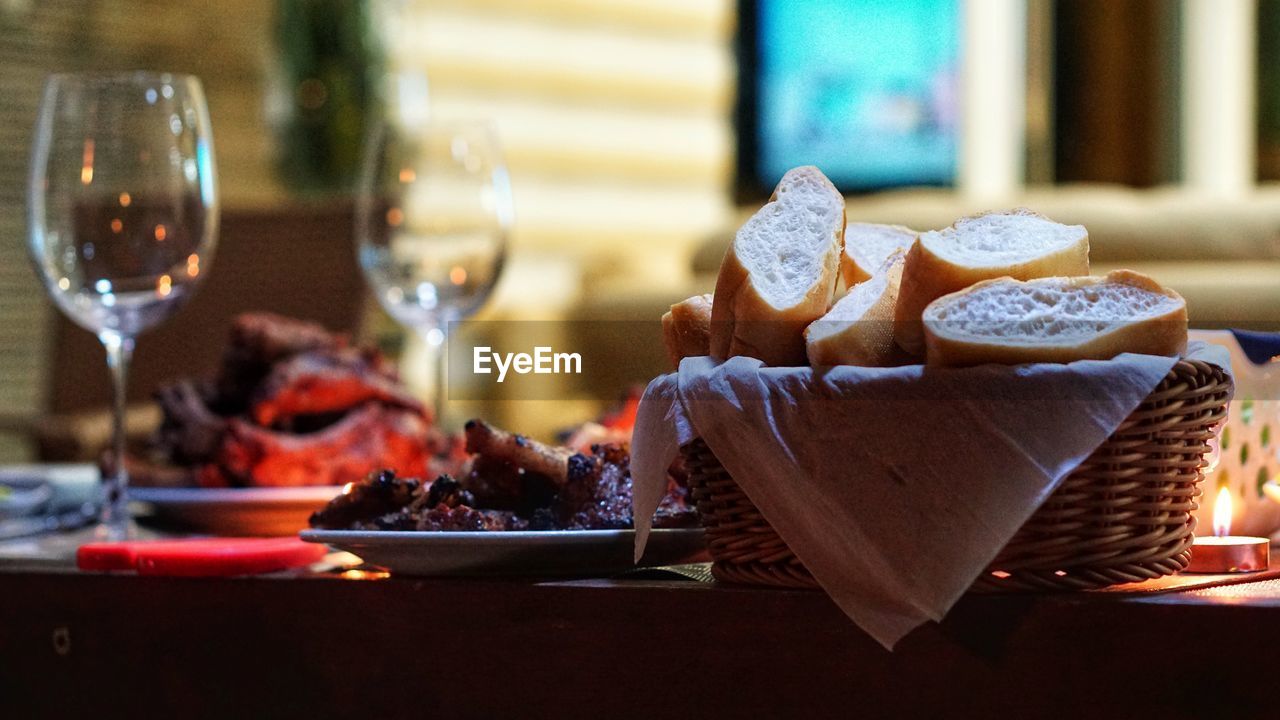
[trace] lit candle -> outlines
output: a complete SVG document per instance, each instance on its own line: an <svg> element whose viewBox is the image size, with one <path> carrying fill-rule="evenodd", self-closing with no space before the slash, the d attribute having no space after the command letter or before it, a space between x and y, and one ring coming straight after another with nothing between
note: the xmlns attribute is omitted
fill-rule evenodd
<svg viewBox="0 0 1280 720"><path fill-rule="evenodd" d="M1191 552L1191 559L1186 571L1201 573L1234 573L1266 570L1269 566L1269 540L1265 538L1229 535L1232 519L1232 499L1229 490L1224 486L1220 490L1214 504L1213 521L1214 536L1196 537Z"/></svg>

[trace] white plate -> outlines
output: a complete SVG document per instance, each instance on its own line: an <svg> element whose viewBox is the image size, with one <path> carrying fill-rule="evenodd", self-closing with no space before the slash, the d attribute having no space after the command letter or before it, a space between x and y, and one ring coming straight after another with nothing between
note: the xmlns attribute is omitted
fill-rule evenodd
<svg viewBox="0 0 1280 720"><path fill-rule="evenodd" d="M309 515L341 492L341 486L315 486L311 487L251 488L171 488L133 487L129 489L130 500L150 504L158 518L194 531L224 535L291 535L307 527Z"/></svg>
<svg viewBox="0 0 1280 720"><path fill-rule="evenodd" d="M384 567L397 574L423 576L496 575L546 575L563 576L613 574L633 568L634 530L465 532L305 530L300 537L309 542L325 543L357 555L368 563ZM703 530L695 528L653 530L640 566L652 566L690 561L704 550Z"/></svg>

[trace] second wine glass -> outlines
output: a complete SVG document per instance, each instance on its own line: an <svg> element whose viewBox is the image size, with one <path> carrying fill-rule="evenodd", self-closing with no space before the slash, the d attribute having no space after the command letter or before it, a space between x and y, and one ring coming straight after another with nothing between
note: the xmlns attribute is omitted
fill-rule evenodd
<svg viewBox="0 0 1280 720"><path fill-rule="evenodd" d="M359 263L381 306L399 323L420 335L427 349L432 370L430 393L437 421L444 417L446 386L444 345L450 324L470 316L482 306L492 292L503 267L512 217L512 201L506 168L493 129L485 122L429 122L413 125L385 124L377 128L366 145L356 223Z"/></svg>

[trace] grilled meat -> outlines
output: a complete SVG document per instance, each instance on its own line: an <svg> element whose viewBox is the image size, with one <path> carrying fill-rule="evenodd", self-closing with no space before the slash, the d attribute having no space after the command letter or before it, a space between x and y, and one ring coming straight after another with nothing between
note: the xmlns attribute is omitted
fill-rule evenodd
<svg viewBox="0 0 1280 720"><path fill-rule="evenodd" d="M392 470L380 470L368 474L364 479L353 483L324 507L311 515L310 524L315 527L336 528L349 527L363 519L382 516L394 513L410 504L421 488L421 482L414 478L398 478Z"/></svg>
<svg viewBox="0 0 1280 720"><path fill-rule="evenodd" d="M441 475L431 483L426 492L420 494L421 508L432 509L442 505L449 508L465 505L475 507L476 503L471 494L463 488L462 484L449 475Z"/></svg>
<svg viewBox="0 0 1280 720"><path fill-rule="evenodd" d="M416 529L430 531L506 531L527 529L528 523L511 512L492 510L479 510L463 505L450 508L443 505L423 512L418 520Z"/></svg>
<svg viewBox="0 0 1280 720"><path fill-rule="evenodd" d="M475 506L515 512L525 517L539 508L548 506L557 494L558 488L549 478L536 472L532 472L504 460L484 455L477 455L472 458L462 479L462 484L475 501Z"/></svg>
<svg viewBox="0 0 1280 720"><path fill-rule="evenodd" d="M461 480L441 474L433 483L421 485L414 493L412 501L388 513L377 507L353 521L347 516L338 517L342 524L327 524L328 516L313 516L313 526L370 529L403 529L467 531L500 530L582 530L631 528L633 524L631 505L632 482L629 470L629 450L626 444L598 444L587 453L569 454L565 448L553 448L497 430L473 420L468 426L474 437L475 428L482 427L486 444L472 445L505 454L478 454L472 459L468 473ZM688 506L684 487L673 478L655 520L656 527L685 527L695 525L694 511ZM546 476L514 463L512 458L532 458L545 470L547 457L557 457L566 455L564 479L556 484Z"/></svg>
<svg viewBox="0 0 1280 720"><path fill-rule="evenodd" d="M348 413L342 420L316 433L297 435L265 429L239 418L230 419L227 434L216 456L216 464L236 485L285 486L343 484L379 468L389 467L406 476L425 475L430 454L426 422L422 416L410 410L370 404Z"/></svg>
<svg viewBox="0 0 1280 720"><path fill-rule="evenodd" d="M284 359L304 352L342 348L348 344L345 336L333 334L318 324L268 313L245 313L236 318L230 331L230 342L224 354L221 368L217 381L219 408L227 414L237 414L247 409L247 402L254 390L275 364Z"/></svg>
<svg viewBox="0 0 1280 720"><path fill-rule="evenodd" d="M254 392L249 411L256 423L264 427L279 426L298 416L331 414L344 411L371 401L412 410L426 417L426 411L420 402L406 392L379 353L348 348L334 350L323 350L299 354L277 363Z"/></svg>
<svg viewBox="0 0 1280 720"><path fill-rule="evenodd" d="M592 448L592 455L576 454L570 458L568 480L557 498L553 508L562 526L568 529L618 529L632 527L632 512L631 507L632 483L629 471L629 455L624 445L597 445Z"/></svg>
<svg viewBox="0 0 1280 720"><path fill-rule="evenodd" d="M568 461L572 453L568 448L549 446L526 437L494 428L481 420L473 419L465 424L466 451L494 460L501 460L526 472L543 476L557 486L563 485L568 480Z"/></svg>
<svg viewBox="0 0 1280 720"><path fill-rule="evenodd" d="M567 448L549 446L521 435L512 434L495 428L480 420L472 420L465 424L466 451L475 454L462 481L464 486L474 497L478 507L514 512L523 517L529 517L539 508L547 507L567 481L569 461L572 454Z"/></svg>
<svg viewBox="0 0 1280 720"><path fill-rule="evenodd" d="M432 427L426 409L399 386L395 371L377 350L348 347L346 337L331 333L316 324L263 313L241 315L236 319L216 382L204 385L182 380L161 389L156 396L165 417L151 447L157 470L168 463L187 468L197 484L208 487L322 485L357 481L372 470L388 466L408 475L430 476L431 472L456 472L461 448ZM169 477L162 472L142 472L140 479Z"/></svg>

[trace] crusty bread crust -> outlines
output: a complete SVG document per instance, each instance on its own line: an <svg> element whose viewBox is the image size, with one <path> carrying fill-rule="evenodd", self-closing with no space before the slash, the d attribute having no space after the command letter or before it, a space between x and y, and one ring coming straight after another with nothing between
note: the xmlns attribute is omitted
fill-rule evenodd
<svg viewBox="0 0 1280 720"><path fill-rule="evenodd" d="M1087 233L1077 242L1056 251L1018 263L997 265L959 265L941 257L926 242L927 234L922 234L907 253L898 304L895 310L895 340L905 351L918 356L924 351L924 336L921 318L923 310L934 300L944 295L961 290L981 281L1003 277L1021 280L1058 276L1083 276L1089 273L1089 247ZM993 211L964 218L953 224L952 229L963 221L1001 212ZM1045 217L1021 208L1011 212Z"/></svg>
<svg viewBox="0 0 1280 720"><path fill-rule="evenodd" d="M1084 359L1107 360L1125 352L1154 355L1175 356L1185 352L1187 341L1187 313L1185 300L1175 291L1165 288L1148 276L1129 270L1116 270L1103 277L1054 278L1061 281L1063 287L1078 288L1107 283L1125 284L1176 299L1178 303L1175 308L1161 315L1126 323L1073 345L1049 343L1029 344L1001 342L997 339L978 340L949 333L945 325L925 320L924 328L928 365L969 366L988 363L1014 364L1044 362L1053 363L1066 363ZM971 287L939 298L933 302L945 303L958 296L973 292L992 284L1009 282L1012 278L999 278L978 283Z"/></svg>
<svg viewBox="0 0 1280 720"><path fill-rule="evenodd" d="M813 323L805 330L806 347L809 363L814 367L844 365L882 367L896 364L899 354L893 339L893 315L897 300L904 256L903 251L897 249L877 272L886 276L885 286L880 295L859 318L851 322L832 319L829 313ZM825 322L844 322L846 326L835 332L820 335L813 331L816 325Z"/></svg>
<svg viewBox="0 0 1280 720"><path fill-rule="evenodd" d="M710 327L713 296L708 293L694 296L671 306L669 311L662 316L663 337L668 356L673 367L678 367L681 360L685 357L695 357L708 355L710 351Z"/></svg>
<svg viewBox="0 0 1280 720"><path fill-rule="evenodd" d="M835 291L839 261L843 248L844 217L842 212L837 226L831 229L831 239L819 260L820 274L800 300L788 308L776 308L760 294L754 286L749 272L738 257L737 247L741 232L730 246L722 263L715 288L711 322L711 355L722 359L742 355L758 358L769 366L803 366L807 361L803 332L807 325L827 312ZM832 198L843 206L843 197L816 167L807 166L790 170L780 182L778 189L802 175L818 179ZM779 192L776 188L771 200L757 214L771 211L768 205L777 201Z"/></svg>

